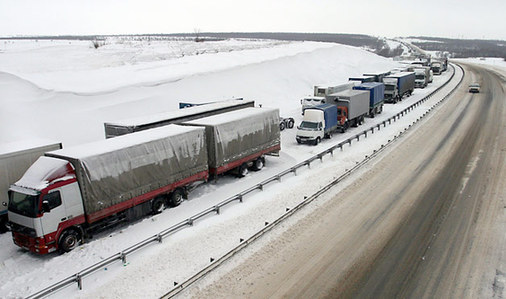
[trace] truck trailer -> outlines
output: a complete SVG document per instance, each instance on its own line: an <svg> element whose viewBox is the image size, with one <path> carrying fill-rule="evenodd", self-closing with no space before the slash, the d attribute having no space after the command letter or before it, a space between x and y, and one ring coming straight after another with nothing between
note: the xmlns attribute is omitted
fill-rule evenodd
<svg viewBox="0 0 506 299"><path fill-rule="evenodd" d="M15 183L36 160L46 152L63 148L61 143L48 140L36 138L37 139L23 140L7 143L0 145L0 232L2 233L7 231L8 213L7 209L8 205L8 192L10 185Z"/></svg>
<svg viewBox="0 0 506 299"><path fill-rule="evenodd" d="M159 213L167 205L178 205L187 194L193 183L207 180L209 174L204 128L170 125L119 137L48 152L38 159L26 172L23 177L10 187L8 212L14 243L23 248L38 254L44 254L57 250L64 252L70 251L82 242L84 238L99 230L121 221L135 219L151 213Z"/></svg>
<svg viewBox="0 0 506 299"><path fill-rule="evenodd" d="M389 71L385 71L387 72L378 72L364 73L363 76L370 76L374 77L374 82L382 83L383 82L383 78L386 77L392 73Z"/></svg>
<svg viewBox="0 0 506 299"><path fill-rule="evenodd" d="M110 138L132 133L152 128L163 126L170 124L177 124L186 121L218 114L226 112L233 111L249 107L254 107L254 101L240 98L229 100L199 105L192 103L186 103L188 107L177 110L160 113L110 122L104 123L105 134L106 138ZM181 102L179 107L184 107L185 105L181 106Z"/></svg>
<svg viewBox="0 0 506 299"><path fill-rule="evenodd" d="M409 96L413 93L415 84L415 76L414 72L400 72L388 76L383 79L383 83L385 84L385 91L384 95L385 99L385 102L394 103L401 101L404 96Z"/></svg>
<svg viewBox="0 0 506 299"><path fill-rule="evenodd" d="M231 171L239 177L243 177L248 173L248 169L258 170L262 169L265 162L265 155L278 155L280 150L279 110L270 108L246 108L244 109L230 112L185 122L181 125L190 126L204 127L205 129L207 148L209 171L212 176L216 176L226 172Z"/></svg>
<svg viewBox="0 0 506 299"><path fill-rule="evenodd" d="M364 118L369 113L370 91L358 90L348 90L339 93L333 94L328 97L328 102L336 106L338 110L337 112L338 126L343 133L351 126L356 127L364 122Z"/></svg>
<svg viewBox="0 0 506 299"><path fill-rule="evenodd" d="M383 110L384 98L385 86L383 83L373 82L365 83L354 87L353 89L358 90L362 90L369 91L370 100L369 103L369 116L374 118L376 114L380 114Z"/></svg>
<svg viewBox="0 0 506 299"><path fill-rule="evenodd" d="M323 138L330 138L332 134L337 128L337 106L330 104L323 104L307 109L305 114L301 123L297 128L296 139L297 143L311 143L316 146Z"/></svg>

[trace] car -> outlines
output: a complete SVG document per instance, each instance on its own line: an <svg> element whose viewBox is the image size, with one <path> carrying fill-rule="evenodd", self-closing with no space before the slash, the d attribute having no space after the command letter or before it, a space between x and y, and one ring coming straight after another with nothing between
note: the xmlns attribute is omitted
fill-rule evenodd
<svg viewBox="0 0 506 299"><path fill-rule="evenodd" d="M480 91L480 84L476 83L473 83L469 85L469 92L472 93L479 93Z"/></svg>

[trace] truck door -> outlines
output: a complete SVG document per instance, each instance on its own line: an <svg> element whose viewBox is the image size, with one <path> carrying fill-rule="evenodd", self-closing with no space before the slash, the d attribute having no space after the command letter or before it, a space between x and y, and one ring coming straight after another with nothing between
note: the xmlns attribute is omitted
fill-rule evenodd
<svg viewBox="0 0 506 299"><path fill-rule="evenodd" d="M47 242L53 241L56 236L54 233L57 231L58 227L61 222L65 221L66 217L66 211L65 206L62 201L61 191L59 188L50 191L42 198L43 204L43 215L41 218L42 230Z"/></svg>

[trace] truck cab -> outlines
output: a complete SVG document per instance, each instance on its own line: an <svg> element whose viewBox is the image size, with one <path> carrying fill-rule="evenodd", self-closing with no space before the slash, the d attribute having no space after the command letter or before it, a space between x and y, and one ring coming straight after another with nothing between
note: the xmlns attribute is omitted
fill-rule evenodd
<svg viewBox="0 0 506 299"><path fill-rule="evenodd" d="M427 85L428 78L426 78L426 71L423 69L415 69L415 87L420 88L425 88Z"/></svg>
<svg viewBox="0 0 506 299"><path fill-rule="evenodd" d="M40 157L27 171L21 179L10 187L8 212L14 244L37 254L45 254L56 250L69 251L79 244L83 235L77 226L84 222L84 210L78 185L73 167L69 162L59 159L47 157Z"/></svg>
<svg viewBox="0 0 506 299"><path fill-rule="evenodd" d="M323 139L325 134L324 130L325 126L325 122L324 111L315 109L309 109L305 111L304 117L301 123L297 128L296 139L298 143L311 143L315 145L319 143Z"/></svg>
<svg viewBox="0 0 506 299"><path fill-rule="evenodd" d="M398 85L397 80L399 79L395 78L385 78L384 77L383 82L385 85L385 94L384 92L385 101L390 102L396 103L399 99L399 91L397 85Z"/></svg>

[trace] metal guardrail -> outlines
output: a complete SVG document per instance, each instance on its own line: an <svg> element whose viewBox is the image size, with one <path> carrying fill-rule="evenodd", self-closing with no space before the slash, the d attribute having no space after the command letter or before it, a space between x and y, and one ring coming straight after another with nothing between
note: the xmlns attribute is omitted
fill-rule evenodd
<svg viewBox="0 0 506 299"><path fill-rule="evenodd" d="M42 298L76 283L80 291L83 287L82 279L110 264L120 261L125 265L127 256L152 243L161 243L164 238L188 226L192 226L194 222L210 214L219 214L221 208L235 202L242 202L244 197L249 194L258 190L262 191L265 186L273 182L280 181L282 177L292 173L296 175L297 170L302 167L306 166L310 167L311 162L318 160L322 161L325 155L332 154L338 149L342 150L344 145L351 144L353 140L359 141L362 134L366 139L369 132L374 133L374 130L380 130L381 126L386 127L387 122L390 124L406 114L430 98L449 83L453 78L455 74L455 68L452 64L453 73L447 81L428 95L390 118L367 129L323 151L318 154L287 169L211 207L144 240L129 247L124 250L105 259L36 293L25 298ZM290 215L307 204L339 182L379 153L377 150L375 153L353 167L331 183L310 197L293 209L284 214L282 217L269 225L239 246L245 246L263 234L278 223L285 219ZM210 271L208 267L176 287L167 294L175 295L188 285L195 281L195 277L204 272L207 273ZM223 257L213 262L211 266L216 265L224 258L228 259L239 250L244 247L239 247L232 250ZM459 82L438 104L447 98L461 84L464 75Z"/></svg>

